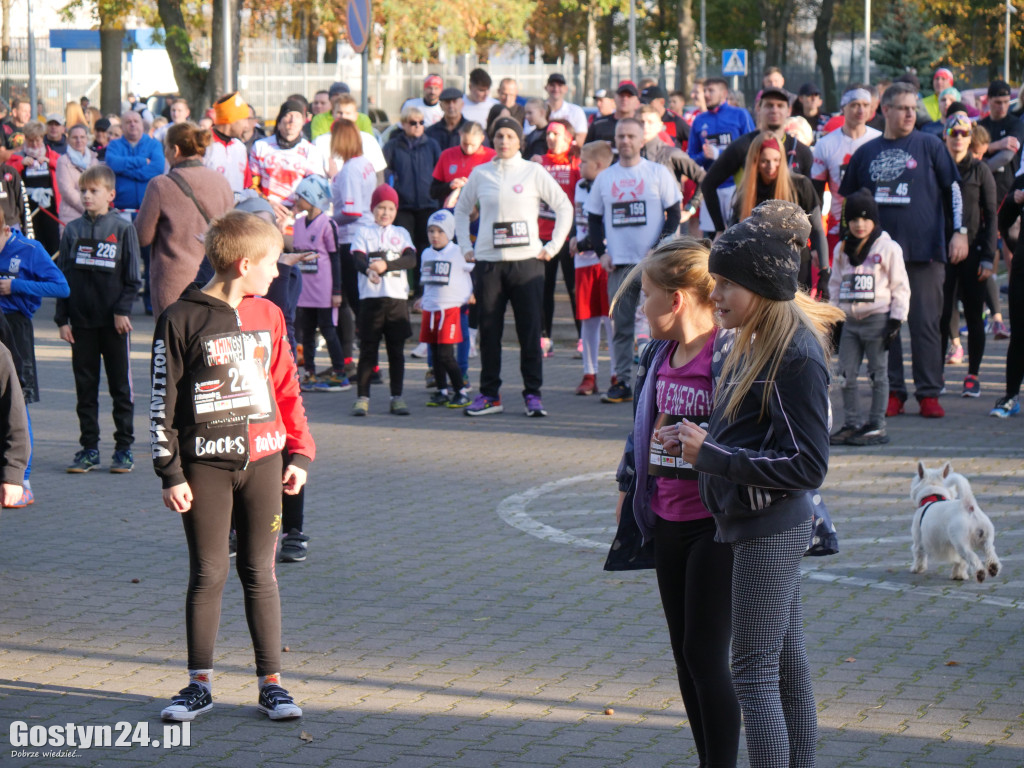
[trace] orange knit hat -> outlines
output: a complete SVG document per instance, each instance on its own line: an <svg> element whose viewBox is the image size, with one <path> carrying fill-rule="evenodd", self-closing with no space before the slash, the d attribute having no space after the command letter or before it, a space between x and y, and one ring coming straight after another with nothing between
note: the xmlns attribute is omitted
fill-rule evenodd
<svg viewBox="0 0 1024 768"><path fill-rule="evenodd" d="M249 111L248 106L237 91L224 97L215 103L213 108L214 114L214 125L222 125L232 123L241 119L245 119L249 117Z"/></svg>

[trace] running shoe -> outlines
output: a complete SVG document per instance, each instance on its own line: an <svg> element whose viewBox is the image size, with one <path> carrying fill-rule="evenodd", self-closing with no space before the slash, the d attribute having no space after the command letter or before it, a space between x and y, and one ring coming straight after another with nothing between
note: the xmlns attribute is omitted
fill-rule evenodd
<svg viewBox="0 0 1024 768"><path fill-rule="evenodd" d="M25 488L20 498L8 508L19 509L32 505L34 502L34 495L31 488Z"/></svg>
<svg viewBox="0 0 1024 768"><path fill-rule="evenodd" d="M885 444L889 442L885 427L878 424L869 424L863 426L847 439L847 444L855 446L867 446Z"/></svg>
<svg viewBox="0 0 1024 768"><path fill-rule="evenodd" d="M424 342L420 342L410 353L413 358L424 359L428 356L428 345Z"/></svg>
<svg viewBox="0 0 1024 768"><path fill-rule="evenodd" d="M300 382L300 390L306 392L324 392L329 391L329 386L326 381L323 381L313 374L307 372Z"/></svg>
<svg viewBox="0 0 1024 768"><path fill-rule="evenodd" d="M384 383L383 377L380 369L378 368L372 372L369 383L379 385Z"/></svg>
<svg viewBox="0 0 1024 768"><path fill-rule="evenodd" d="M425 375L425 389L436 389L437 387L436 379L432 368L427 368Z"/></svg>
<svg viewBox="0 0 1024 768"><path fill-rule="evenodd" d="M963 363L964 354L963 345L954 345L950 351L946 354L946 363L955 365Z"/></svg>
<svg viewBox="0 0 1024 768"><path fill-rule="evenodd" d="M323 383L326 387L326 391L336 392L347 391L352 388L350 380L345 376L340 374L334 368L318 376L318 381Z"/></svg>
<svg viewBox="0 0 1024 768"><path fill-rule="evenodd" d="M66 472L71 473L85 473L95 468L99 465L99 454L97 449L83 449L75 454L72 464L66 468Z"/></svg>
<svg viewBox="0 0 1024 768"><path fill-rule="evenodd" d="M369 397L359 397L353 404L351 411L351 415L355 417L364 417L368 415L369 409Z"/></svg>
<svg viewBox="0 0 1024 768"><path fill-rule="evenodd" d="M626 384L616 381L609 389L606 393L602 394L601 401L605 403L619 403L633 401L633 394L629 386Z"/></svg>
<svg viewBox="0 0 1024 768"><path fill-rule="evenodd" d="M581 382L577 387L574 394L581 396L589 396L597 393L597 386L595 374L584 374Z"/></svg>
<svg viewBox="0 0 1024 768"><path fill-rule="evenodd" d="M482 416L492 414L502 413L504 409L499 397L491 397L480 393L469 406L464 411L467 416Z"/></svg>
<svg viewBox="0 0 1024 768"><path fill-rule="evenodd" d="M392 415L405 416L410 415L410 410L404 400L400 397L392 397L390 403L390 412Z"/></svg>
<svg viewBox="0 0 1024 768"><path fill-rule="evenodd" d="M459 392L448 400L447 405L448 408L464 408L470 405L471 401L467 394L463 392Z"/></svg>
<svg viewBox="0 0 1024 768"><path fill-rule="evenodd" d="M552 339L548 337L541 337L540 342L542 353L544 358L552 356L554 347Z"/></svg>
<svg viewBox="0 0 1024 768"><path fill-rule="evenodd" d="M920 416L927 418L943 418L945 415L945 411L939 402L937 397L922 397L919 402L920 412Z"/></svg>
<svg viewBox="0 0 1024 768"><path fill-rule="evenodd" d="M976 398L980 397L981 391L980 382L978 376L968 374L965 378L963 384L962 397L969 397Z"/></svg>
<svg viewBox="0 0 1024 768"><path fill-rule="evenodd" d="M283 538L281 545L279 558L281 562L302 562L307 558L308 544L310 537L293 528L289 530L288 534Z"/></svg>
<svg viewBox="0 0 1024 768"><path fill-rule="evenodd" d="M830 445L844 445L848 443L849 439L859 431L859 428L851 424L844 424L838 431L830 435Z"/></svg>
<svg viewBox="0 0 1024 768"><path fill-rule="evenodd" d="M885 416L889 418L905 413L905 405L904 400L895 394L890 394Z"/></svg>
<svg viewBox="0 0 1024 768"><path fill-rule="evenodd" d="M1003 321L993 321L993 337L997 340L1003 340L1011 338L1009 329Z"/></svg>
<svg viewBox="0 0 1024 768"><path fill-rule="evenodd" d="M134 466L133 452L129 449L123 449L121 450L116 450L112 456L111 465L109 469L110 473L122 474L131 472Z"/></svg>
<svg viewBox="0 0 1024 768"><path fill-rule="evenodd" d="M1020 411L1019 400L1017 396L1007 396L998 400L989 415L998 418L1005 419L1017 415Z"/></svg>
<svg viewBox="0 0 1024 768"><path fill-rule="evenodd" d="M450 400L447 394L437 391L431 395L426 404L427 407L445 407L449 404Z"/></svg>
<svg viewBox="0 0 1024 768"><path fill-rule="evenodd" d="M542 404L540 396L531 394L524 395L525 409L525 415L529 417L544 417L548 415Z"/></svg>
<svg viewBox="0 0 1024 768"><path fill-rule="evenodd" d="M358 366L356 362L350 359L345 362L343 372L345 377L351 379L356 376L358 370Z"/></svg>
<svg viewBox="0 0 1024 768"><path fill-rule="evenodd" d="M198 683L193 682L183 689L171 700L171 704L162 710L161 716L164 720L181 721L192 721L196 716L212 709L212 696L209 690Z"/></svg>
<svg viewBox="0 0 1024 768"><path fill-rule="evenodd" d="M265 714L272 720L292 719L302 717L302 710L295 704L293 699L283 687L275 684L267 684L260 690L258 709Z"/></svg>

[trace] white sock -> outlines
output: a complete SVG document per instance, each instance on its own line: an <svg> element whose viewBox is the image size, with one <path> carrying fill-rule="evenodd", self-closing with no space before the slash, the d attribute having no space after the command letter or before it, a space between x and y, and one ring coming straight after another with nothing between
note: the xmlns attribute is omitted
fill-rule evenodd
<svg viewBox="0 0 1024 768"><path fill-rule="evenodd" d="M212 692L212 669L198 669L196 670L189 670L189 682L198 684L208 692Z"/></svg>

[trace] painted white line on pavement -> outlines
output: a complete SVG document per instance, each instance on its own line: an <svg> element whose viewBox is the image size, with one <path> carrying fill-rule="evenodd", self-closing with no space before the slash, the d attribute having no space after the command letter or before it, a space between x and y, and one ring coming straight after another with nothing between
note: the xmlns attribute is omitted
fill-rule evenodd
<svg viewBox="0 0 1024 768"><path fill-rule="evenodd" d="M579 536L541 522L534 518L528 510L530 503L536 499L566 491L577 497L580 493L569 490L578 485L595 485L602 484L608 488L609 514L614 520L614 502L617 489L614 480L614 472L607 471L571 477L543 484L505 498L498 506L498 514L508 525L537 538L553 542L597 550L607 550L612 540L601 542ZM551 510L544 510L550 515Z"/></svg>

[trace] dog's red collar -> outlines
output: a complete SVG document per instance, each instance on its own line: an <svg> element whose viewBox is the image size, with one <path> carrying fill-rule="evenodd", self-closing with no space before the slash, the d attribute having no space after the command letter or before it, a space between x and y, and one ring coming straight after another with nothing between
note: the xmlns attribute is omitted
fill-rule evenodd
<svg viewBox="0 0 1024 768"><path fill-rule="evenodd" d="M933 494L922 498L919 502L919 507L923 506L940 501L948 501L949 499L943 495L937 494Z"/></svg>

